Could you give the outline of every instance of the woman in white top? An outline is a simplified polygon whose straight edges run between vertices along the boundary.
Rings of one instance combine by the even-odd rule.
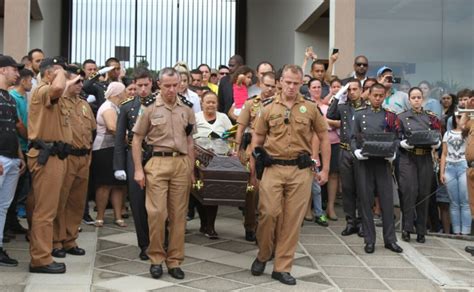
[[[104,215],[110,194],[114,210],[115,220],[115,224],[121,227],[127,227],[121,215],[123,198],[126,192],[126,181],[119,181],[114,177],[113,164],[113,157],[116,126],[120,103],[127,98],[125,87],[121,82],[112,82],[109,85],[105,94],[106,101],[100,107],[97,113],[97,134],[92,147],[92,171],[96,192],[96,197],[97,215],[95,223],[96,227],[102,227],[104,223]]]
[[[188,100],[193,103],[193,107],[192,108],[195,113],[200,112],[201,110],[201,102],[199,97],[198,94],[188,88],[189,84],[189,73],[186,71],[180,71],[179,70],[181,79],[178,90],[180,95],[184,96]]]
[[[213,132],[221,137],[224,132],[232,127],[232,124],[226,115],[217,111],[218,97],[213,91],[207,91],[202,98],[202,105],[203,111],[195,114],[196,118],[196,126],[197,132],[193,136],[194,139],[198,138],[207,137]],[[215,230],[215,223],[218,207],[219,206],[205,206],[201,204],[195,199],[191,197],[192,202],[195,203],[199,214],[201,223],[200,232],[210,239],[218,239],[218,235]]]
[[[195,114],[196,120],[196,133],[193,137],[194,139],[204,137],[208,137],[213,132],[221,137],[224,132],[232,127],[232,124],[228,116],[224,114],[217,111],[217,95],[210,90],[203,95],[202,100],[202,108],[203,110]]]
[[[443,146],[440,164],[440,182],[446,184],[450,200],[450,214],[453,233],[457,235],[469,235],[471,232],[471,213],[468,196],[466,171],[468,166],[465,156],[466,141],[467,137],[463,135],[459,123],[461,116],[457,111],[452,115],[453,129],[445,133],[443,139]]]

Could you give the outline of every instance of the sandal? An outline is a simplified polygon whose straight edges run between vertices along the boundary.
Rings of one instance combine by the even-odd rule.
[[[104,220],[98,220],[96,219],[94,223],[95,227],[103,227],[104,223]]]
[[[115,220],[114,224],[115,222],[115,226],[116,225],[120,227],[127,227],[127,225],[123,219],[119,219]]]

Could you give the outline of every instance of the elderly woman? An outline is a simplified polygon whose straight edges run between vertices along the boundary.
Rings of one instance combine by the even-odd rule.
[[[116,124],[119,110],[119,106],[127,97],[125,85],[119,82],[112,82],[109,85],[105,94],[106,101],[100,107],[97,113],[97,134],[92,147],[92,171],[95,183],[96,193],[96,197],[97,215],[95,223],[96,227],[102,227],[104,223],[104,214],[110,195],[115,217],[115,224],[121,227],[127,227],[121,215],[123,198],[126,191],[126,182],[117,180],[114,176],[113,165],[113,158]]]
[[[193,138],[217,137],[217,136],[221,137],[224,132],[232,127],[232,123],[226,115],[217,111],[217,103],[218,97],[213,91],[207,91],[202,98],[202,111],[196,114],[196,125],[197,131]],[[205,206],[196,201],[197,203],[197,208],[201,222],[200,232],[210,239],[218,239],[218,235],[215,230],[215,223],[218,206]],[[191,200],[195,200],[192,196]]]

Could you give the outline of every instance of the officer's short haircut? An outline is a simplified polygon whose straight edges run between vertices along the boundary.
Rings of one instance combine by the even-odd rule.
[[[262,80],[265,80],[267,78],[275,79],[275,73],[273,72],[267,72],[262,75]]]
[[[228,66],[224,65],[219,65],[218,70],[225,69],[230,70]]]
[[[373,93],[371,92],[375,89],[383,89],[385,91],[386,89],[384,85],[380,83],[379,84],[378,82],[374,84],[370,87],[369,92],[369,93]]]
[[[292,64],[289,64],[284,66],[282,72],[282,78],[285,73],[285,72],[289,71],[295,74],[299,74],[301,77],[301,79],[304,75],[302,68],[300,66]]]
[[[360,89],[362,86],[360,80],[356,78],[351,78],[346,82],[349,83],[357,83]]]
[[[44,55],[44,53],[41,49],[37,48],[33,48],[35,49],[30,50],[27,55],[29,60],[31,61],[33,60],[32,57],[35,52],[38,52]]]
[[[462,97],[468,97],[472,96],[472,93],[470,89],[469,88],[464,88],[459,91],[458,90],[457,97],[459,101]]]
[[[270,62],[266,61],[263,61],[259,63],[256,68],[256,72],[259,72],[260,67],[263,65],[268,65],[270,66],[272,71],[274,71],[274,67]]]
[[[34,78],[34,73],[30,70],[25,68],[20,70],[19,71],[19,78],[16,79],[15,85],[19,85],[23,79],[25,79],[29,77]]]
[[[96,62],[94,60],[90,59],[86,59],[82,64],[82,68],[83,68],[88,64],[92,64],[96,65]]]
[[[412,92],[416,90],[420,91],[423,97],[423,92],[420,87],[416,86],[415,87],[411,87],[408,92],[408,97],[410,97]]]
[[[190,74],[193,75],[193,74],[196,75],[201,75],[202,77],[202,72],[198,69],[194,69],[190,71]]]
[[[237,54],[235,55],[233,55],[230,59],[234,60],[238,65],[242,65],[244,64],[244,60],[243,57]]]
[[[151,80],[152,80],[152,76],[150,72],[147,68],[143,67],[139,67],[135,69],[133,73],[133,80],[136,81],[139,79],[147,78]]]
[[[110,63],[115,62],[120,64],[119,58],[118,60],[116,57],[111,57],[109,58],[105,61],[105,65],[106,67],[110,66]]]
[[[167,76],[171,77],[176,75],[179,79],[180,77],[179,73],[173,68],[171,67],[166,67],[162,69],[161,69],[158,77],[160,81],[162,81],[164,76]]]

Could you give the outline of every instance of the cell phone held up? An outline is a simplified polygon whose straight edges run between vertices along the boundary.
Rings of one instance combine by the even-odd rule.
[[[337,48],[333,48],[331,56],[332,55],[333,55],[339,52],[339,49]]]

